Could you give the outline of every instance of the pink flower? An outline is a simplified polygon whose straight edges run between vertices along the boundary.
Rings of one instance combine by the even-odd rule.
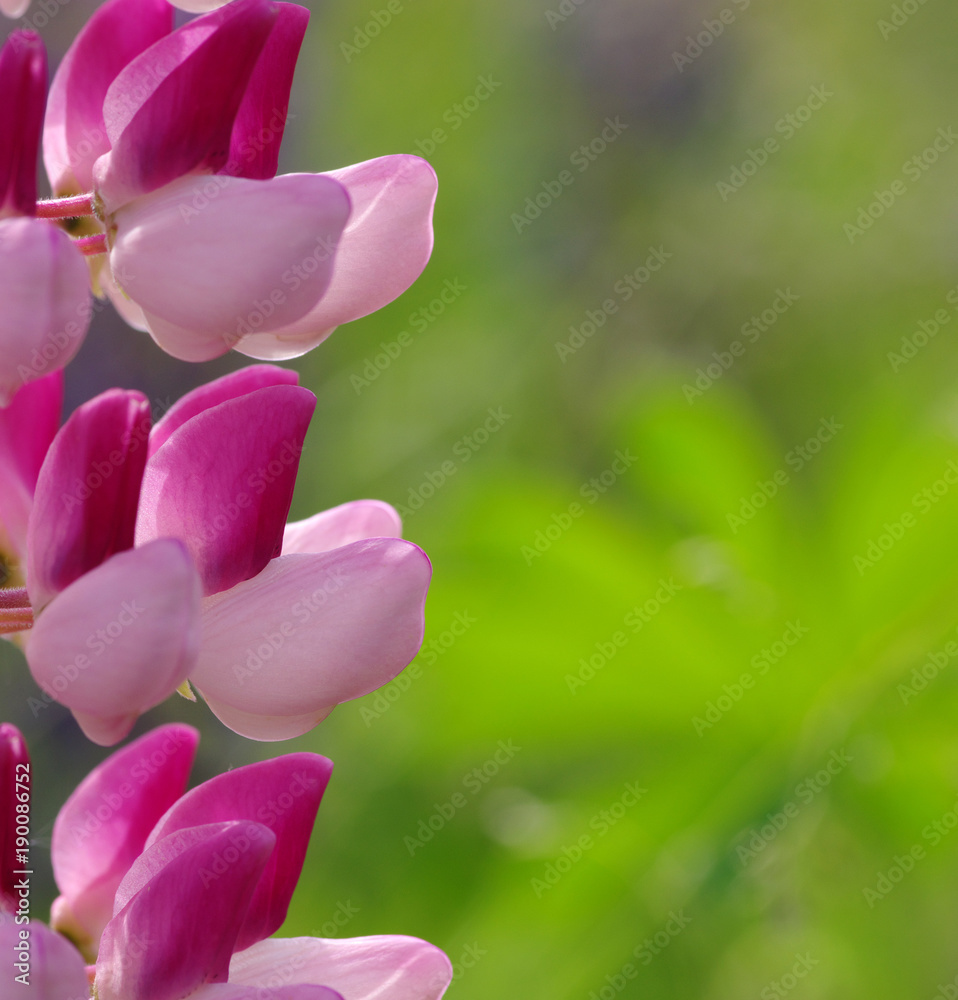
[[[399,538],[400,521],[391,507],[371,500],[346,504],[298,524],[286,525],[302,444],[316,400],[296,384],[295,372],[259,365],[216,381],[183,397],[151,431],[148,403],[137,393],[112,390],[77,409],[56,436],[39,473],[27,534],[26,588],[35,622],[25,641],[30,671],[47,696],[68,706],[89,738],[106,745],[122,740],[141,713],[161,702],[189,679],[226,726],[253,739],[282,740],[311,730],[339,703],[367,693],[388,682],[414,658],[422,641],[424,600],[431,573],[428,557],[416,546]]]
[[[60,895],[53,905],[52,926],[66,937],[54,934],[41,924],[31,923],[32,976],[40,1000],[78,1000],[89,996],[82,956],[65,939],[71,938],[95,966],[94,989],[99,1000],[267,1000],[439,1000],[453,976],[449,961],[439,949],[419,939],[393,935],[331,941],[309,938],[265,940],[282,925],[303,864],[315,818],[333,767],[329,759],[310,753],[292,754],[234,769],[183,793],[198,736],[189,726],[170,725],[152,731],[111,756],[85,779],[62,808],[54,825],[51,855]],[[0,947],[13,947],[13,924],[0,927]]]
[[[165,0],[146,0],[152,29],[133,31],[132,0],[109,0],[75,41],[54,81],[44,143],[46,166],[58,193],[92,186],[105,233],[101,249],[109,251],[111,274],[103,274],[103,286],[128,321],[148,331],[164,350],[184,360],[209,360],[234,348],[252,357],[278,359],[299,356],[326,338],[336,326],[382,307],[406,289],[430,259],[436,182],[432,167],[416,156],[387,156],[324,174],[275,175],[294,67],[309,15],[303,7],[269,0],[233,0],[169,34]],[[107,71],[91,70],[99,54],[116,42]],[[82,146],[78,137],[88,134],[96,139]]]
[[[29,381],[65,366],[77,351],[87,331],[91,314],[87,266],[65,231],[36,217],[36,164],[46,92],[46,54],[40,38],[31,31],[17,31],[0,48],[0,260],[0,406],[7,406],[16,390]]]

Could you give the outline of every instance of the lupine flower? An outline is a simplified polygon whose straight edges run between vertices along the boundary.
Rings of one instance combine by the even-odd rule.
[[[60,935],[35,922],[30,925],[32,995],[40,1000],[86,1000],[90,995],[83,958],[95,963],[93,985],[98,1000],[368,1000],[440,1000],[453,975],[449,960],[439,949],[419,939],[390,935],[341,940],[305,938],[266,940],[282,925],[302,867],[315,818],[332,769],[331,761],[312,753],[292,754],[230,770],[182,794],[198,737],[190,727],[169,724],[152,731],[111,756],[84,780],[61,810],[54,825],[51,853],[56,881],[62,893],[53,906],[52,925]],[[13,949],[16,939],[13,923],[0,927],[0,947]],[[66,939],[82,948],[84,957]]]
[[[391,506],[359,500],[294,524],[286,525],[302,444],[316,399],[297,385],[295,372],[258,365],[222,378],[185,396],[151,429],[148,402],[137,393],[112,390],[79,407],[57,434],[40,471],[27,534],[26,588],[35,622],[25,638],[27,663],[45,695],[69,707],[90,739],[108,745],[124,738],[140,713],[161,702],[189,679],[226,726],[252,739],[275,740],[297,736],[316,726],[338,703],[366,694],[391,680],[417,653],[423,636],[423,606],[432,568],[420,548],[399,538],[400,522]]]
[[[41,39],[31,31],[17,31],[0,48],[0,406],[8,405],[14,393],[25,383],[65,366],[77,351],[87,331],[91,315],[88,273],[82,256],[64,230],[36,217],[36,168],[46,93],[46,55]]]
[[[431,253],[435,174],[425,161],[410,155],[388,156],[323,174],[275,175],[294,67],[309,16],[304,7],[267,0],[235,0],[168,34],[164,0],[146,0],[155,41],[142,48],[150,33],[134,27],[136,0],[108,0],[76,40],[54,81],[44,140],[45,161],[56,194],[88,188],[104,227],[99,248],[109,254],[110,271],[103,270],[101,284],[127,320],[150,333],[165,351],[185,360],[209,360],[234,348],[256,358],[280,359],[297,356],[317,345],[338,325],[381,308],[407,288],[422,271]],[[116,45],[107,70],[100,69],[99,53]],[[96,138],[84,145],[77,140],[85,134]]]

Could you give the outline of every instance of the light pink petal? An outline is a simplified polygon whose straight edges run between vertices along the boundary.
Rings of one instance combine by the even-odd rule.
[[[42,610],[54,595],[114,554],[132,547],[137,505],[146,457],[150,422],[149,401],[140,393],[115,389],[106,392],[76,409],[53,440],[40,471],[28,531],[27,584],[34,610]]]
[[[187,330],[198,335],[200,356],[211,357],[217,344],[221,354],[253,331],[283,326],[304,316],[325,293],[333,268],[329,249],[339,238],[349,214],[349,200],[343,187],[329,177],[292,175],[264,182],[223,176],[206,178],[186,177],[124,207],[116,216],[117,236],[110,256],[115,277],[129,296],[143,308],[156,340],[176,355],[193,353],[177,344]],[[154,327],[153,318],[174,326],[170,338]]]
[[[21,218],[0,219],[0,405],[8,405],[15,392],[25,384],[62,368],[73,358],[85,337],[92,313],[87,265],[66,232],[43,219]]]
[[[108,152],[110,145],[103,113],[104,100],[110,85],[126,64],[158,40],[173,31],[173,8],[163,0],[108,0],[93,13],[73,42],[60,63],[51,85],[43,134],[43,152],[46,169],[54,194],[63,195],[91,191],[93,184],[93,166],[98,157]]]
[[[105,96],[103,112],[112,151],[97,162],[94,170],[95,186],[108,214],[114,214],[122,205],[191,173],[215,173],[228,162],[233,122],[260,54],[278,15],[269,0],[236,0],[230,4],[194,20],[158,41],[130,62],[114,79]]]
[[[400,517],[394,508],[385,502],[373,500],[359,500],[346,503],[319,513],[305,520],[287,524],[283,540],[283,554],[325,552],[358,541],[370,538],[400,538],[402,534],[402,525]]]
[[[138,716],[170,696],[189,674],[196,657],[199,640],[200,581],[185,547],[179,541],[164,539],[118,554],[64,590],[40,615],[29,635],[26,652],[30,670],[41,689],[71,709],[87,737],[103,746],[116,743],[130,731]]]
[[[0,952],[3,956],[3,978],[0,993],[5,1000],[21,997],[25,1000],[89,1000],[90,990],[83,958],[70,942],[38,921],[32,921],[23,926],[10,921],[0,924]],[[28,933],[29,955],[28,986],[14,981],[14,976],[20,974],[15,965],[14,948],[23,940],[22,933]]]
[[[30,0],[0,0],[0,12],[11,18],[20,18],[29,8],[30,4]]]
[[[332,771],[332,762],[316,754],[295,753],[238,768],[219,775],[188,792],[160,820],[147,842],[148,847],[178,831],[207,824],[235,820],[255,820],[268,826],[276,836],[277,848],[265,868],[252,900],[236,945],[237,951],[277,931],[285,918],[291,896],[298,880],[318,808]]]
[[[345,1000],[340,993],[323,986],[308,984],[274,987],[249,987],[227,983],[205,985],[190,995],[190,1000]]]
[[[28,384],[19,390],[8,407],[0,410],[0,528],[9,540],[21,561],[26,558],[28,521],[40,468],[59,426],[63,392],[63,373],[58,371]]]
[[[149,326],[142,308],[126,295],[114,279],[111,268],[107,265],[100,268],[98,275],[98,280],[101,288],[111,302],[117,312],[128,325],[141,332],[149,332]]]
[[[264,941],[234,955],[230,967],[230,982],[251,986],[271,984],[279,975],[292,984],[311,982],[327,985],[338,991],[348,1000],[437,1000],[442,997],[452,979],[453,971],[450,961],[440,949],[420,939],[395,934],[347,939],[321,939],[305,937]]]
[[[12,913],[16,910],[20,892],[14,887],[22,878],[12,873],[24,866],[16,861],[18,846],[16,828],[19,815],[16,808],[18,800],[18,782],[24,791],[31,788],[30,759],[23,735],[17,727],[9,723],[0,723],[0,778],[6,791],[0,797],[0,925],[4,919],[3,914],[4,908]]]
[[[279,3],[277,7],[277,18],[251,77],[233,126],[229,161],[221,172],[236,176],[259,179],[273,178],[277,171],[279,152],[286,121],[294,69],[310,15],[306,8],[290,3]]]
[[[229,961],[251,897],[277,840],[268,828],[253,822],[229,823],[170,858],[108,924],[102,936],[95,981],[98,1000],[181,1000],[203,984],[227,981]],[[134,863],[127,878],[136,879],[138,865],[149,865],[151,859],[145,856]]]
[[[352,204],[352,214],[336,250],[332,280],[325,295],[305,317],[284,327],[246,337],[236,349],[252,357],[274,361],[297,356],[319,344],[339,325],[377,311],[405,291],[421,273],[429,259],[433,244],[432,214],[437,190],[436,176],[431,166],[419,157],[401,154],[374,159],[325,174],[344,185]]]
[[[46,97],[47,65],[45,48],[39,36],[34,31],[14,31],[0,50],[0,122],[0,218],[9,213],[34,216],[36,201],[36,161]]]
[[[149,833],[163,814],[185,790],[200,734],[189,725],[169,724],[153,730],[107,758],[85,778],[67,800],[54,822],[51,853],[54,875],[62,896],[54,903],[51,922],[56,929],[69,933],[75,941],[88,941],[94,956],[102,929],[113,914],[115,893],[126,872],[142,851]]]
[[[193,556],[207,595],[218,592],[258,574],[281,550],[283,532],[291,500],[303,442],[315,404],[315,396],[302,387],[281,384],[268,386],[210,407],[181,425],[147,463],[136,529],[137,544],[163,536],[182,538]]]
[[[326,553],[285,555],[271,562],[260,575],[206,602],[203,618],[203,639],[199,661],[191,677],[214,712],[239,733],[258,739],[288,738],[291,734],[284,725],[273,734],[257,726],[255,732],[242,728],[243,716],[258,717],[268,727],[270,718],[301,720],[307,732],[311,712],[320,720],[337,704],[366,694],[393,679],[417,655],[423,636],[423,609],[431,571],[428,559],[418,547],[403,540],[377,539],[353,543]]]
[[[151,457],[181,425],[198,414],[219,404],[268,386],[298,384],[298,373],[293,370],[270,365],[249,366],[205,384],[185,395],[173,405],[151,431],[149,441],[149,453]]]

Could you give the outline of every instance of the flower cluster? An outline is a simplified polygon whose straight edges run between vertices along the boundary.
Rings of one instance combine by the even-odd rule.
[[[110,300],[123,320],[182,361],[208,361],[231,351],[275,363],[316,348],[339,325],[379,309],[409,288],[431,257],[436,176],[418,156],[390,155],[323,173],[276,176],[294,71],[310,15],[304,7],[275,0],[184,0],[176,6],[195,15],[177,28],[168,0],[104,0],[69,47],[49,86],[45,47],[35,31],[15,31],[0,51],[0,634],[20,647],[40,692],[29,700],[35,716],[53,700],[68,708],[86,737],[107,747],[126,739],[141,715],[174,694],[199,695],[226,727],[252,740],[279,741],[308,733],[338,705],[390,682],[420,651],[431,566],[423,550],[403,538],[397,511],[378,500],[355,500],[296,523],[286,522],[316,400],[292,371],[268,363],[248,367],[189,392],[160,415],[141,392],[114,388],[77,407],[61,425],[64,371],[88,333],[95,299]],[[233,770],[184,793],[199,734],[184,725],[154,730],[115,753],[87,777],[62,809],[53,830],[52,862],[59,890],[49,925],[27,920],[16,899],[15,781],[0,788],[0,954],[31,954],[24,982],[42,1000],[200,1000],[439,1000],[451,980],[449,961],[432,945],[407,937],[271,940],[285,919],[332,763],[312,753],[291,754]],[[25,742],[13,726],[0,724],[0,773],[29,767]],[[41,152],[52,198],[38,201],[37,162]],[[0,0],[0,13],[19,17],[29,2]]]
[[[85,1000],[92,985],[97,1000],[359,1000],[438,1000],[452,979],[452,967],[442,951],[419,939],[392,935],[350,939],[269,939],[283,922],[304,861],[314,821],[332,769],[330,760],[312,753],[291,754],[229,771],[184,792],[199,737],[194,728],[173,724],[155,729],[111,756],[81,783],[61,810],[54,825],[51,852],[55,879],[61,894],[52,907],[50,925],[14,918],[9,894],[0,895],[0,953],[12,955],[18,941],[29,941],[31,995],[41,1000]],[[23,759],[26,750],[18,730],[0,726],[0,759]],[[13,863],[4,851],[2,862],[2,886],[12,882]],[[3,815],[4,830],[10,827],[12,816]]]

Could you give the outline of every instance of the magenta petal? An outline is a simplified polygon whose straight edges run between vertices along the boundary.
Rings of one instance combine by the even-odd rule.
[[[349,1000],[438,1000],[445,992],[452,979],[453,969],[448,957],[438,948],[420,939],[395,934],[347,939],[320,939],[305,937],[264,941],[234,956],[230,966],[230,982],[250,986],[266,986],[275,980],[277,974],[285,971],[284,981],[293,984],[311,982],[322,983],[338,991]]]
[[[94,955],[102,930],[113,914],[115,893],[124,875],[143,850],[147,837],[159,819],[184,791],[199,739],[198,731],[186,725],[172,724],[156,728],[109,757],[83,780],[61,808],[53,827],[51,855],[55,880],[62,895],[53,906],[53,926],[85,944],[88,940]]]
[[[110,258],[116,280],[145,313],[187,331],[195,331],[204,341],[203,354],[212,357],[206,339],[220,337],[223,352],[254,331],[283,326],[304,316],[325,293],[332,271],[335,246],[349,216],[349,199],[341,185],[323,176],[291,175],[263,182],[223,176],[212,178],[185,177],[124,207],[116,215],[117,232]]]
[[[59,371],[28,384],[19,390],[8,407],[0,410],[0,532],[6,535],[21,561],[26,558],[28,521],[40,468],[59,426],[63,392],[63,373]]]
[[[423,637],[423,609],[432,567],[419,547],[402,540],[376,539],[354,543],[326,553],[285,555],[270,563],[260,575],[206,602],[203,618],[203,640],[199,659],[191,678],[214,712],[239,733],[258,739],[280,739],[295,735],[282,722],[288,718],[302,720],[304,733],[338,703],[364,695],[393,679],[417,654]],[[263,724],[249,731],[243,724],[243,714]],[[308,712],[318,717],[310,726]]]
[[[400,538],[402,534],[401,518],[393,507],[381,501],[371,500],[359,500],[346,503],[319,513],[305,520],[287,524],[283,541],[283,554],[325,552],[358,541],[370,538]]]
[[[5,1000],[22,997],[26,1000],[86,1000],[90,992],[83,958],[70,942],[41,923],[33,920],[24,926],[11,921],[0,924],[0,954],[4,955],[3,966],[4,979],[2,995]],[[24,930],[29,934],[29,984],[25,986],[13,981],[19,971],[15,966],[14,949]]]
[[[60,63],[51,85],[43,136],[43,152],[46,169],[54,194],[61,195],[91,191],[93,184],[93,166],[97,158],[111,150],[103,113],[104,100],[111,83],[127,64],[151,45],[171,32],[173,27],[173,8],[163,0],[108,0],[93,13],[73,42]]]
[[[26,383],[64,367],[75,355],[85,337],[92,313],[88,268],[82,256],[64,231],[44,220],[29,218],[0,219],[0,405],[7,405],[15,392]]]
[[[20,791],[28,795],[31,787],[30,760],[25,740],[18,728],[9,723],[0,723],[0,779],[5,790],[0,799],[0,923],[3,922],[3,910],[16,911],[19,895],[14,885],[21,879],[12,873],[24,866],[17,861],[17,838],[16,831],[18,815],[16,808]]]
[[[147,842],[148,847],[184,828],[232,820],[255,820],[268,826],[276,836],[277,848],[266,865],[235,946],[239,950],[274,933],[281,925],[300,874],[319,805],[329,780],[333,765],[327,758],[312,753],[295,753],[238,768],[219,775],[193,789],[176,802],[158,823]]]
[[[433,244],[432,218],[437,188],[436,176],[431,166],[417,156],[400,154],[367,161],[324,174],[342,183],[349,195],[353,212],[338,244],[331,284],[322,299],[306,316],[284,327],[246,337],[236,349],[251,357],[274,361],[297,356],[318,345],[339,325],[378,310],[404,292],[421,273],[429,259]]]
[[[230,4],[194,20],[152,45],[123,69],[110,86],[104,101],[104,118],[113,150],[96,165],[95,176],[99,193],[109,215],[126,203],[190,173],[215,173],[228,162],[233,123],[262,50],[278,16],[270,0],[236,0]]]
[[[150,428],[150,406],[143,394],[113,389],[78,407],[60,430],[49,449],[38,479],[28,536],[27,584],[34,610],[41,610],[57,593],[114,554],[132,547],[136,515]]]
[[[291,500],[303,442],[316,401],[310,391],[293,385],[272,385],[221,403],[201,412],[178,428],[147,463],[136,531],[137,544],[165,536],[181,538],[189,548],[201,576],[206,594],[217,593],[258,574],[281,550],[283,532]]]
[[[89,739],[107,746],[125,737],[139,715],[163,701],[186,679],[195,661],[200,638],[199,621],[200,582],[186,548],[176,540],[164,539],[118,554],[68,587],[40,614],[27,640],[26,656],[34,678],[46,693],[71,709]]]
[[[168,859],[108,924],[102,936],[95,981],[98,1000],[180,1000],[204,984],[227,981],[230,958],[251,897],[277,841],[271,831],[256,822],[227,823]],[[135,862],[126,878],[137,880],[139,865],[150,865],[151,858],[145,856]]]
[[[295,4],[279,3],[276,22],[256,65],[234,123],[231,139],[230,159],[222,171],[231,175],[255,179],[273,178],[277,171],[279,152],[287,117],[290,91],[296,62],[310,15],[308,10]]]
[[[268,386],[298,384],[298,373],[293,370],[270,365],[249,366],[205,384],[186,394],[171,407],[152,429],[149,439],[149,456],[153,455],[180,426],[198,414],[219,404]]]
[[[34,31],[14,31],[0,50],[0,92],[3,96],[0,106],[0,219],[9,212],[31,216],[35,214],[36,194],[37,155],[46,99],[47,63],[43,42]]]

